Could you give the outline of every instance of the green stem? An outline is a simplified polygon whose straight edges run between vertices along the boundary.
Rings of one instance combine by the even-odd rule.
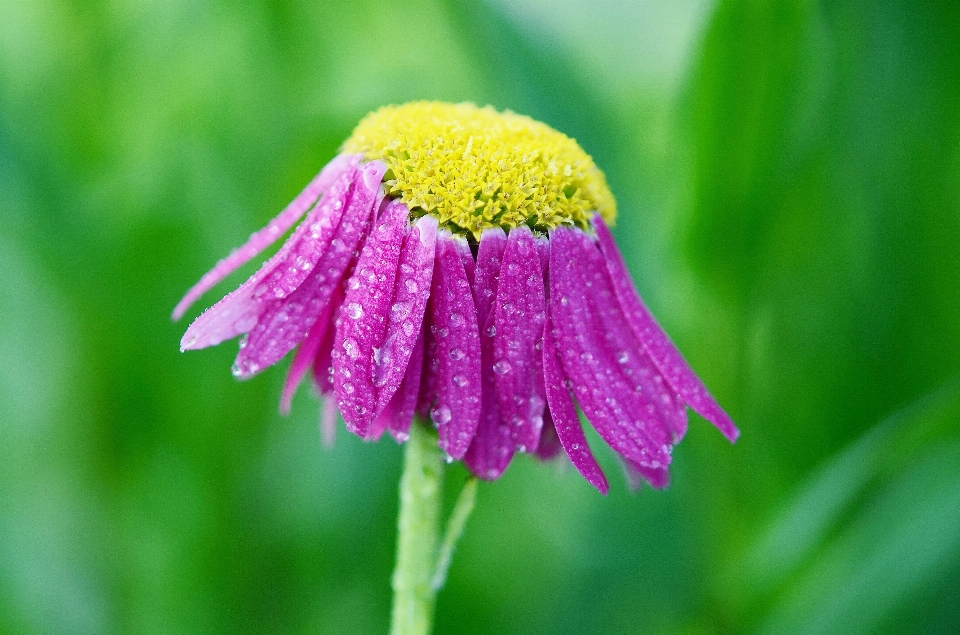
[[[456,544],[462,535],[467,520],[473,509],[475,503],[478,480],[476,477],[470,477],[465,484],[449,518],[437,560],[436,570],[432,578],[431,585],[436,593],[444,586]]]
[[[399,487],[400,503],[398,526],[397,559],[392,581],[394,596],[393,602],[391,635],[430,635],[436,592],[431,583],[435,572],[443,471],[443,460],[435,432],[416,419],[411,425],[410,436],[405,449],[404,468]]]

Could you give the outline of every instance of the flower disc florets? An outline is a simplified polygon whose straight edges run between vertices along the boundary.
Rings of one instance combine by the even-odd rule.
[[[401,199],[415,216],[428,213],[437,217],[442,228],[479,239],[483,229],[498,227],[507,231],[523,225],[542,233],[562,225],[573,225],[586,230],[594,213],[598,213],[610,224],[616,217],[616,204],[603,174],[574,140],[529,117],[468,104],[450,104],[434,102],[417,102],[403,105],[384,107],[364,118],[344,145],[343,152],[361,154],[368,160],[381,160],[389,167],[384,179],[388,196]]]

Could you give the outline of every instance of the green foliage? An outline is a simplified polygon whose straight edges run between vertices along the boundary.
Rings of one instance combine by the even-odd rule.
[[[233,344],[182,356],[176,348],[184,327],[167,319],[180,294],[219,258],[274,215],[331,156],[361,116],[383,104],[418,99],[469,100],[528,114],[576,138],[606,172],[619,204],[618,238],[647,302],[744,432],[733,448],[698,417],[675,454],[672,487],[665,492],[628,493],[610,453],[595,444],[614,487],[602,498],[571,470],[520,457],[497,484],[483,484],[438,603],[437,633],[956,633],[960,625],[960,288],[960,14],[947,2],[689,0],[603,3],[567,0],[145,3],[26,0],[0,4],[0,581],[0,633],[385,633],[388,626],[401,450],[390,440],[367,445],[342,431],[332,451],[318,443],[316,401],[303,391],[286,419],[275,408],[285,364],[241,385],[229,376]],[[253,263],[204,299],[209,304],[251,272]],[[463,482],[463,468],[454,467],[447,482]]]

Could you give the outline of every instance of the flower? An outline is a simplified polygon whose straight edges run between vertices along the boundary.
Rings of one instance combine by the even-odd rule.
[[[448,459],[461,460],[480,478],[497,479],[518,451],[549,458],[563,449],[584,478],[605,494],[609,484],[588,445],[573,400],[602,438],[619,455],[629,471],[658,488],[667,485],[671,450],[687,431],[686,406],[701,414],[733,442],[739,432],[677,350],[639,297],[607,225],[615,220],[615,202],[600,171],[575,141],[527,117],[472,105],[420,102],[378,110],[363,119],[343,149],[281,214],[208,272],[177,306],[172,316],[178,320],[194,301],[232,271],[253,258],[307,214],[276,254],[242,285],[198,317],[183,335],[181,350],[205,348],[242,334],[233,374],[247,379],[296,349],[282,393],[280,410],[287,412],[295,389],[309,370],[325,403],[326,430],[332,429],[334,399],[348,430],[367,440],[379,439],[386,430],[403,443],[415,413],[431,418]]]

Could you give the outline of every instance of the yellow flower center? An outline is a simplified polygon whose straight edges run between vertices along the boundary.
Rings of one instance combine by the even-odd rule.
[[[416,102],[398,106],[386,106],[364,117],[342,148],[345,153],[361,153],[369,160],[382,159],[389,168],[383,179],[388,195],[403,200],[415,215],[427,213],[437,216],[441,224],[456,232],[478,238],[484,228],[499,227],[508,230],[524,224],[542,232],[563,224],[587,228],[591,215],[597,211],[611,225],[616,218],[616,203],[603,174],[576,141],[529,117],[464,103]]]

